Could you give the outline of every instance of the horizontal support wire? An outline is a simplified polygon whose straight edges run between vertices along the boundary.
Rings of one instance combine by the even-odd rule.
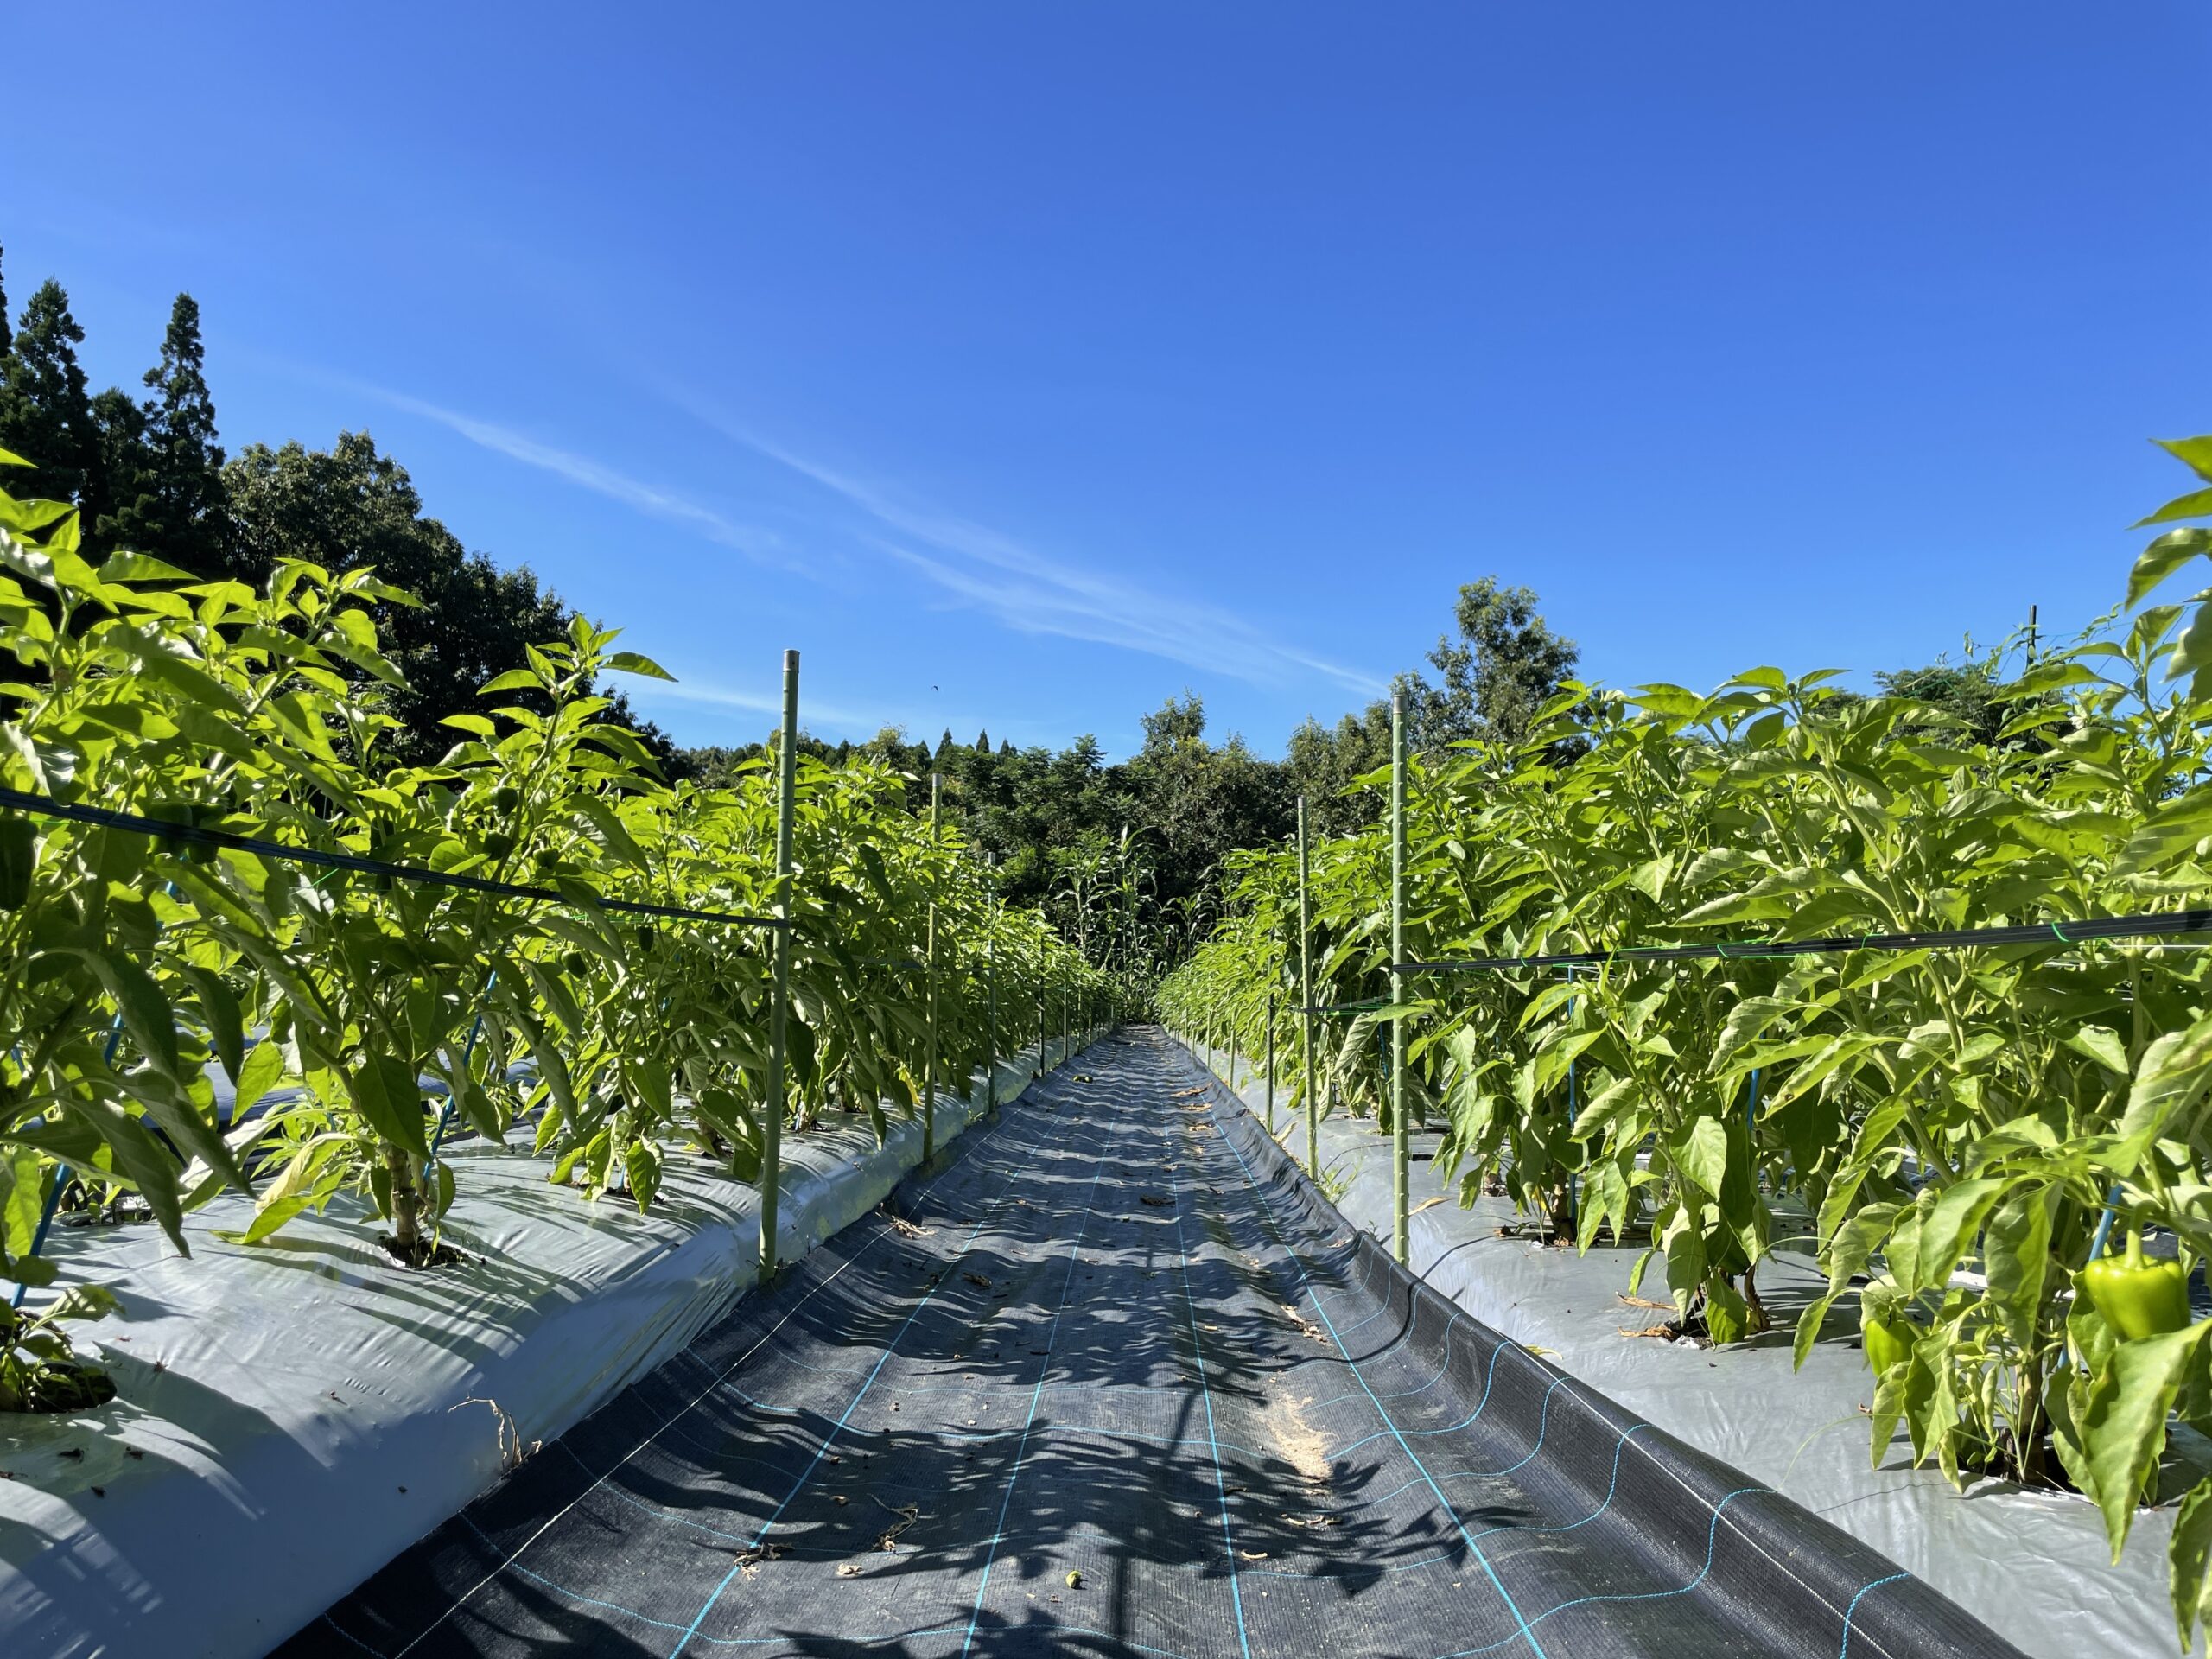
[[[1774,942],[1727,942],[1474,959],[1402,962],[1389,965],[1392,972],[1440,974],[1717,959],[1764,959],[1871,950],[1952,950],[2050,944],[2071,945],[2107,940],[2212,932],[2212,908],[2170,913],[2099,918],[1976,929],[1845,936]]]
[[[781,918],[620,899],[494,880],[480,876],[397,864],[358,855],[288,845],[227,831],[87,805],[65,803],[35,793],[0,787],[0,807],[82,824],[149,835],[167,842],[192,843],[414,883],[630,914],[773,929],[792,925]]]

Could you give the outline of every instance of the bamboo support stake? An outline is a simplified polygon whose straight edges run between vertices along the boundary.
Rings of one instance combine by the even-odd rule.
[[[1392,696],[1391,842],[1391,1000],[1394,1006],[1402,1003],[1405,977],[1398,966],[1404,959],[1405,865],[1407,844],[1405,787],[1407,760],[1404,690],[1400,687]],[[1390,1021],[1389,1089],[1393,1143],[1394,1242],[1395,1255],[1402,1266],[1409,1262],[1409,1136],[1406,1109],[1406,1022],[1402,1013],[1394,1013]]]
[[[937,984],[937,905],[933,897],[927,908],[925,972],[925,1004],[926,1040],[923,1097],[924,1141],[922,1157],[925,1163],[932,1157],[934,1149],[934,1103],[938,1056]],[[933,891],[937,878],[934,858],[939,838],[939,775],[932,771],[931,782],[930,836],[932,857],[931,878]]]
[[[774,988],[771,1011],[770,1060],[763,1116],[760,1250],[761,1279],[766,1280],[776,1269],[782,1128],[785,1104],[785,1066],[787,1040],[798,694],[799,652],[788,649],[784,655],[782,721],[778,766],[775,915],[781,925],[775,929],[772,950]]]
[[[1308,1176],[1318,1181],[1318,1130],[1319,1106],[1313,1073],[1313,991],[1310,945],[1309,858],[1305,796],[1298,798],[1297,832],[1299,876],[1300,962],[1300,999],[1301,1016],[1301,1061],[1303,1085],[1306,1096]]]
[[[1271,1138],[1275,1135],[1274,1090],[1274,1026],[1277,995],[1271,987],[1268,998],[1264,1040],[1266,1084],[1265,1109],[1267,1127]]]

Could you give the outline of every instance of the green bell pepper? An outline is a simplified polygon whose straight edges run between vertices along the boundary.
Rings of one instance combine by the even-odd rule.
[[[2108,1255],[2088,1262],[2077,1275],[2077,1284],[2107,1324],[2126,1341],[2183,1330],[2191,1323],[2186,1268],[2179,1259],[2148,1260],[2144,1254],[2139,1230],[2131,1228],[2125,1258]]]

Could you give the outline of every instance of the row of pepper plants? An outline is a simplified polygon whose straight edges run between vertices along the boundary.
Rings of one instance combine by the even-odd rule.
[[[637,735],[607,718],[607,674],[665,675],[583,620],[448,718],[455,746],[435,766],[385,764],[397,671],[378,649],[378,619],[415,601],[367,571],[283,565],[263,588],[206,581],[129,551],[87,563],[73,509],[0,494],[1,785],[61,802],[554,892],[558,901],[454,889],[0,808],[0,1276],[41,1294],[29,1313],[0,1306],[0,1409],[60,1408],[105,1396],[105,1380],[73,1357],[61,1323],[112,1307],[105,1287],[59,1282],[55,1260],[34,1248],[65,1180],[73,1204],[140,1203],[180,1251],[186,1214],[226,1190],[252,1197],[229,1236],[251,1246],[348,1192],[370,1197],[392,1255],[416,1266],[445,1258],[438,1235],[467,1167],[443,1154],[468,1135],[503,1141],[525,1126],[554,1182],[652,1206],[671,1156],[704,1151],[737,1179],[759,1181],[768,1115],[803,1131],[829,1110],[863,1113],[879,1135],[946,1082],[1058,1025],[1062,999],[1098,1008],[1105,983],[1033,913],[1001,905],[980,862],[905,807],[902,780],[880,767],[798,763],[785,1084],[768,1095],[774,982],[768,930],[715,919],[633,916],[604,907],[607,899],[760,917],[775,905],[776,783],[765,766],[718,789],[666,783]]]
[[[1720,960],[1412,976],[1391,1002],[1389,842],[1382,825],[1312,850],[1313,1002],[1370,1011],[1315,1020],[1313,1075],[1279,1019],[1275,1064],[1291,1094],[1385,1113],[1378,1026],[1411,1021],[1409,1093],[1446,1130],[1440,1166],[1462,1175],[1462,1202],[1501,1182],[1536,1230],[1579,1244],[1642,1240],[1685,1326],[1723,1344],[1767,1327],[1756,1272],[1777,1244],[1816,1249],[1828,1287],[1796,1326],[1797,1362],[1852,1309],[1875,1378],[1871,1446],[1878,1464],[1904,1424],[1914,1453],[1961,1485],[1981,1473],[2079,1489],[2100,1507],[2115,1559],[2156,1482],[2172,1420],[2212,1432],[2212,1321],[2191,1317],[2187,1275],[2212,1255],[2212,961],[2203,939],[2068,944],[2067,921],[2212,905],[2212,589],[2178,603],[2144,604],[2158,584],[2212,553],[2212,487],[2198,487],[2142,522],[2167,525],[2136,564],[2123,613],[2030,665],[2004,689],[2008,720],[1992,742],[1910,698],[1851,696],[1821,674],[1752,669],[1707,696],[1677,686],[1567,687],[1518,744],[1476,742],[1408,768],[1408,957],[1436,962],[1726,941]],[[1257,1053],[1268,1002],[1296,1007],[1300,939],[1295,855],[1263,848],[1235,861],[1233,914],[1158,994],[1172,1025]],[[2048,942],[2000,949],[1761,956],[1760,942],[2049,922]],[[2183,1497],[2170,1548],[2173,1607],[2184,1648],[2212,1599],[2212,1480]],[[2165,446],[2212,486],[2212,437]]]

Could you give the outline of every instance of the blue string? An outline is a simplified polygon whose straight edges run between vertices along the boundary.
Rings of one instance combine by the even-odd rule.
[[[1853,1618],[1858,1603],[1866,1593],[1883,1586],[1909,1578],[1909,1573],[1901,1572],[1867,1583],[1856,1592],[1848,1605],[1844,1618],[1842,1640],[1839,1650],[1839,1659],[1847,1659],[1853,1627]]]
[[[2115,1218],[2115,1209],[2122,1195],[2122,1184],[2115,1181],[2109,1189],[2107,1200],[2093,1237],[2089,1255],[2092,1260],[2097,1259],[2104,1254]]]

